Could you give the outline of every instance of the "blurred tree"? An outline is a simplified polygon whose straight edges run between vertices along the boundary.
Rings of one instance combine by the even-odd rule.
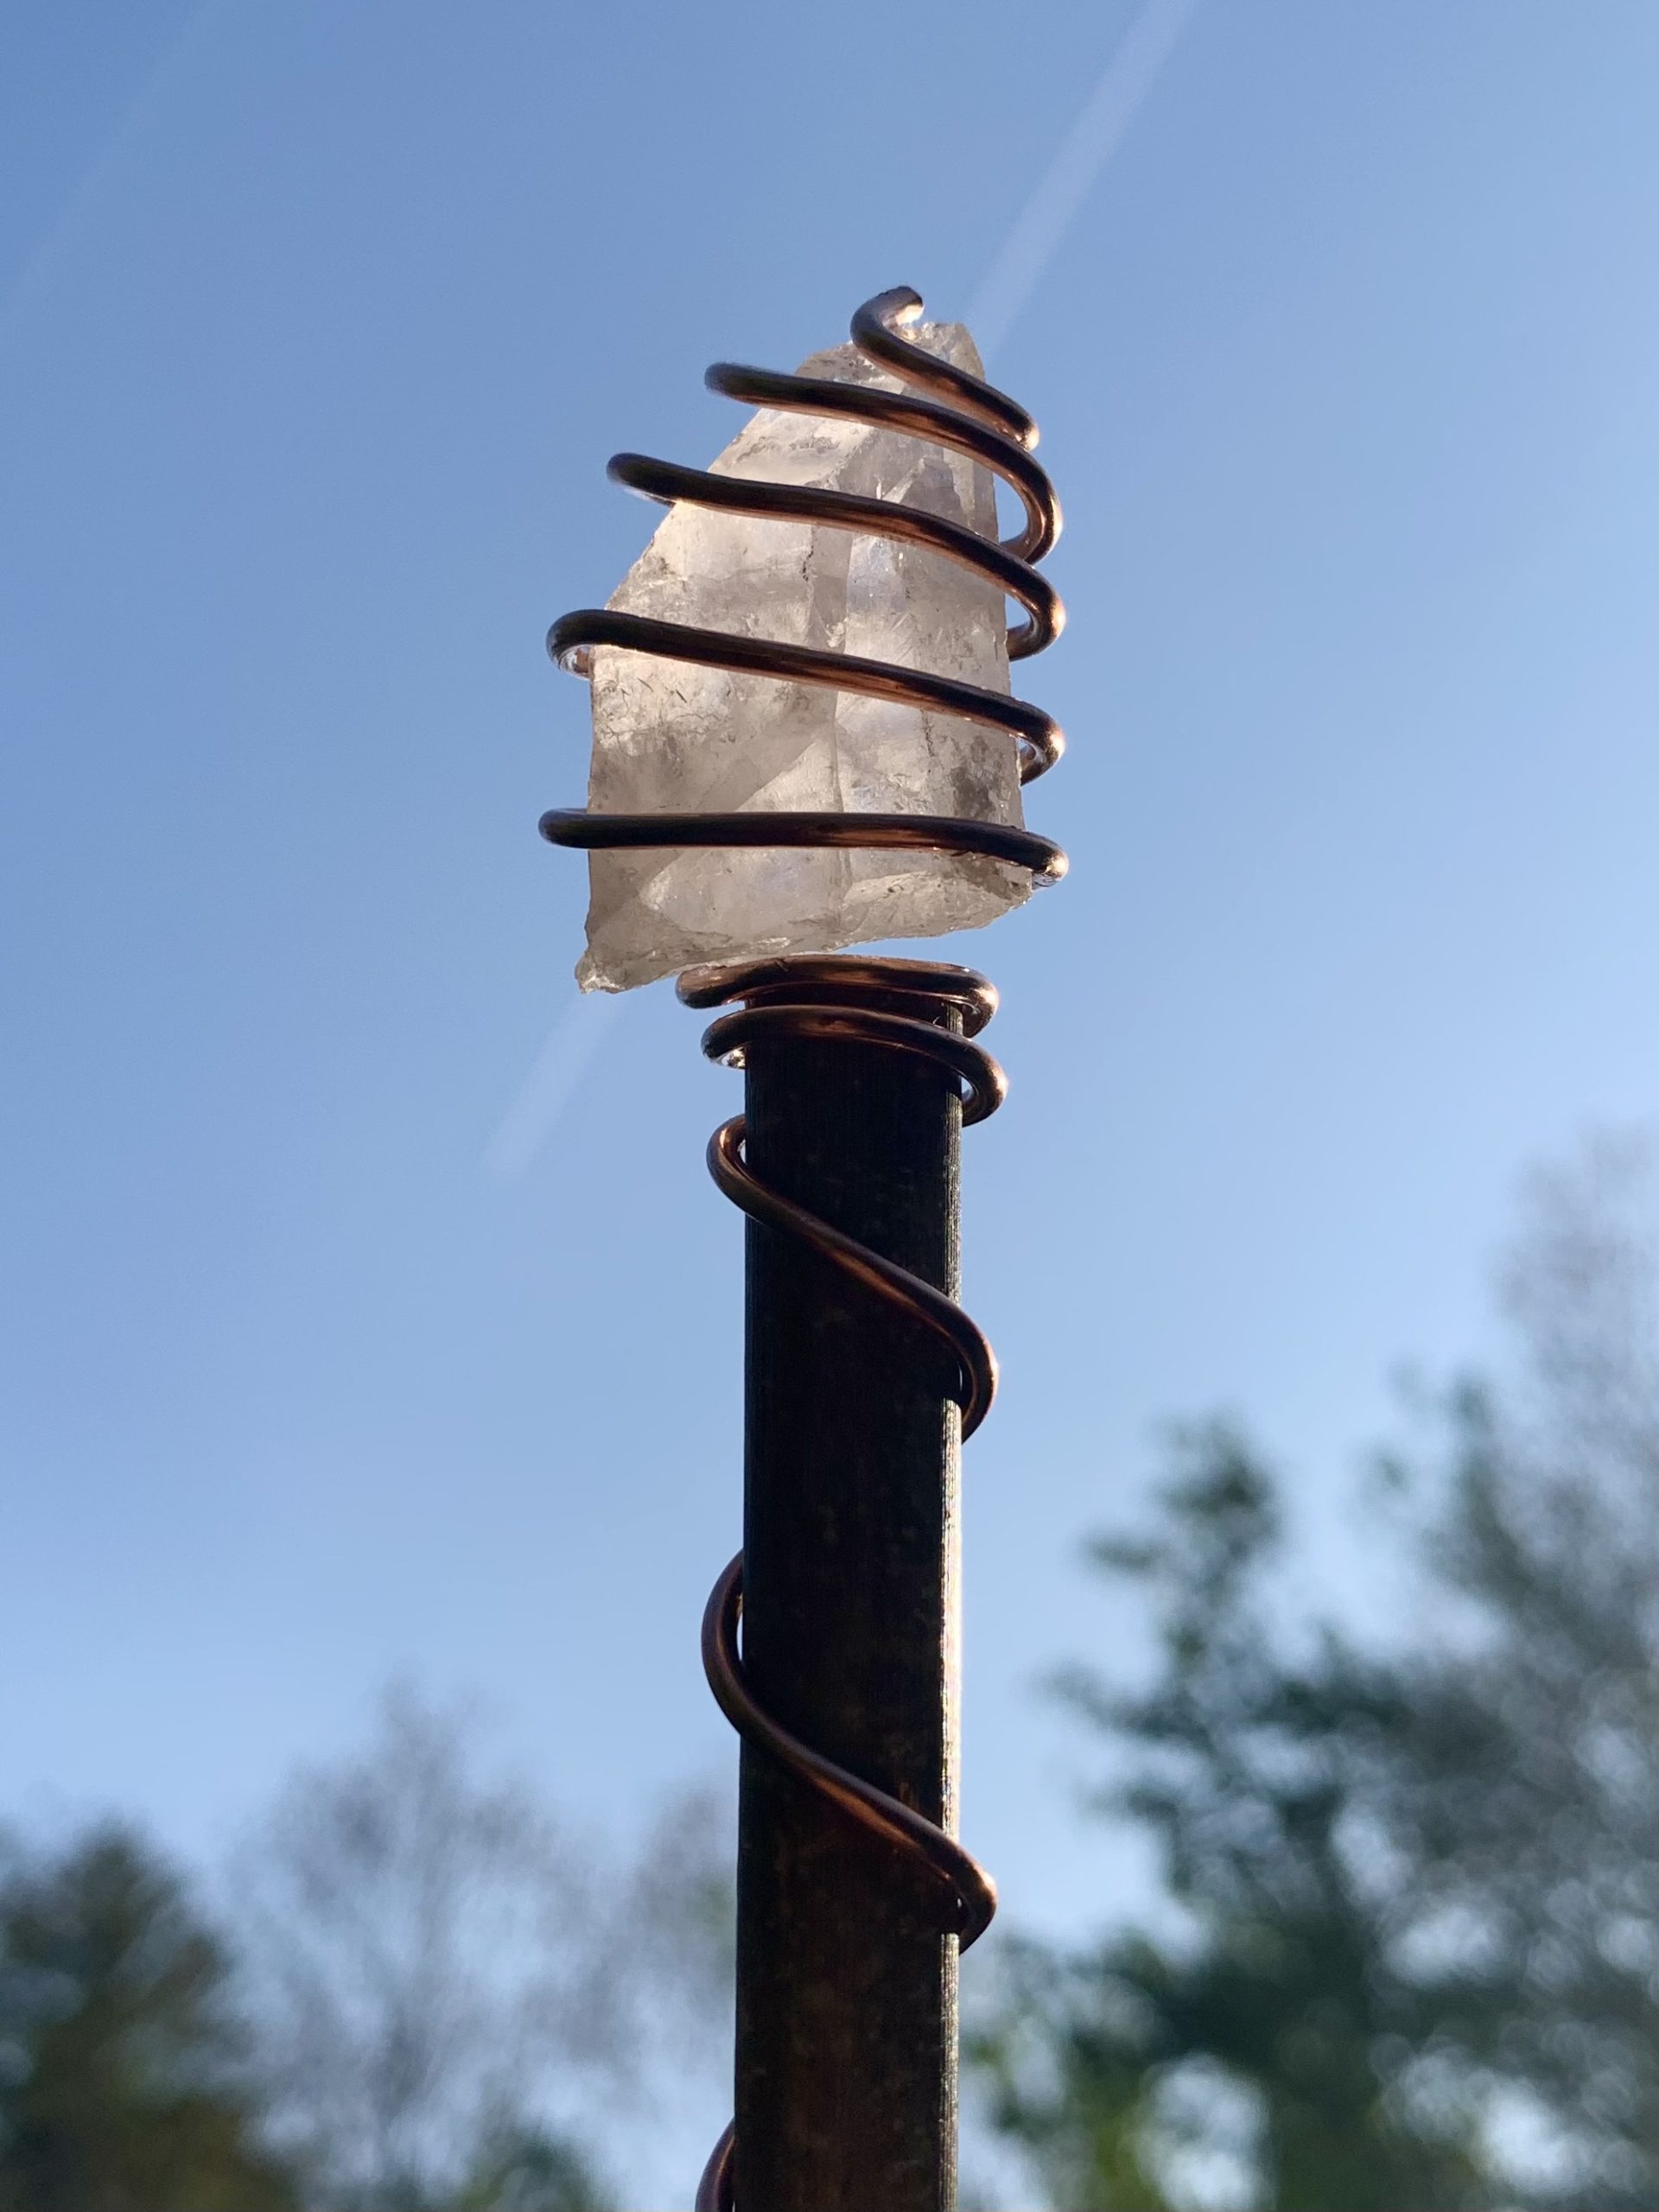
[[[57,1856],[10,1849],[0,1880],[0,2212],[270,2212],[296,2202],[285,2177],[259,2145],[257,2113],[241,2071],[245,2052],[226,2005],[228,1964],[218,1941],[193,1912],[179,1881],[131,1833],[111,1826],[83,1837]]]
[[[1185,1434],[1154,1538],[1092,1546],[1096,1563],[1144,1584],[1160,1611],[1159,1673],[1150,1689],[1125,1694],[1078,1673],[1062,1684],[1068,1700],[1137,1758],[1132,1779],[1102,1797],[1157,1837],[1173,1926],[1118,1933],[1090,1954],[1062,1961],[1025,1946],[1011,1960],[1009,2013],[979,2050],[995,2079],[1000,2122],[1032,2145],[1059,2205],[1135,2212],[1180,2199],[1180,2177],[1207,2164],[1248,2178],[1249,2197],[1293,2212],[1395,2212],[1484,2202],[1469,2108],[1431,2063],[1450,2015],[1466,2016],[1474,1993],[1443,1974],[1397,1969],[1395,1951],[1414,1910],[1409,1872],[1376,1833],[1376,1802],[1410,1718],[1404,1686],[1331,1635],[1295,1662],[1275,1635],[1261,1585],[1281,1540],[1272,1484],[1234,1433],[1220,1427]]]
[[[626,2024],[623,2043],[637,2062],[635,2087],[660,2100],[663,2074],[709,2075],[719,2083],[717,2103],[729,2100],[732,2075],[732,2020],[735,1963],[735,1810],[729,1791],[696,1788],[671,1794],[654,1819],[635,1861],[620,1870],[605,1920],[596,1929],[590,1971]]]
[[[520,2128],[483,2147],[474,2170],[461,2190],[454,2212],[607,2212],[609,2200],[599,2190],[588,2164],[568,2140],[538,2130]]]
[[[1285,1536],[1274,1484],[1236,1433],[1221,1426],[1185,1433],[1149,1538],[1095,1543],[1094,1564],[1145,1593],[1159,1622],[1158,1659],[1151,1684],[1132,1691],[1077,1670],[1060,1692],[1111,1747],[1115,1773],[1095,1802],[1154,1840],[1163,1874],[1163,1912],[1077,1955],[1014,1945],[1000,2002],[974,2044],[1001,2126],[1030,2150],[1058,2205],[1095,2212],[1210,2202],[1306,2212],[1519,2204],[1643,2212],[1659,2203],[1659,1302],[1637,1154],[1604,1144],[1573,1173],[1540,1181],[1505,1280],[1525,1356],[1503,1400],[1465,1387],[1440,1407],[1443,1450],[1415,1529],[1424,1578],[1438,1593],[1433,1634],[1382,1650],[1289,1617],[1278,1565]],[[1408,1534],[1377,1503],[1376,1541]],[[1396,1493],[1418,1478],[1395,1462]]]
[[[578,2148],[543,2117],[573,2073],[614,2060],[622,2020],[591,1966],[587,1933],[600,1910],[586,1862],[526,1790],[480,1776],[466,1712],[438,1710],[402,1688],[385,1696],[375,1735],[364,1752],[298,1772],[236,1868],[261,2056],[276,2134],[304,2177],[308,2205],[359,2212],[584,2212],[601,2202],[600,2189]]]

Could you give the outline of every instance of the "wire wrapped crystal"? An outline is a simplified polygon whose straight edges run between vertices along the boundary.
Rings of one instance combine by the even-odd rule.
[[[588,806],[593,814],[804,810],[935,815],[1019,826],[1022,820],[1016,747],[1006,733],[944,713],[813,683],[718,669],[600,644],[589,652],[594,739]],[[927,547],[809,523],[749,516],[684,503],[674,505],[608,604],[624,613],[897,664],[1007,695],[1010,690],[1003,595],[994,581]],[[895,851],[671,849],[593,851],[586,953],[576,971],[583,989],[625,990],[699,963],[823,950],[880,939],[930,936],[988,923],[1029,895],[1029,872],[975,855]],[[712,474],[840,492],[925,511],[996,540],[994,479],[978,462],[930,441],[858,420],[761,407],[712,466]],[[899,391],[901,382],[851,344],[810,356],[800,375]],[[977,377],[980,359],[962,325],[920,324],[906,334],[912,342]]]

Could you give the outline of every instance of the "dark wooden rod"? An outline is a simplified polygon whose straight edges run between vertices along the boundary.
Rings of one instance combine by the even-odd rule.
[[[950,1823],[956,1783],[958,1634],[957,1422],[947,1354],[796,1238],[748,1224],[744,1648],[746,1673],[760,1704],[808,1744],[937,1821]],[[739,1859],[735,2193],[740,2212],[950,2212],[956,2206],[957,1942],[941,1936],[938,1891],[762,1755],[745,1748],[741,1767]],[[944,1071],[859,1043],[758,1039],[747,1053],[748,1160],[760,1179],[950,1294],[957,1290],[960,1106]]]

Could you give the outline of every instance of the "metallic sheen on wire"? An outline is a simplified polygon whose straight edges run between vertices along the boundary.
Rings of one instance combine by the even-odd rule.
[[[710,388],[752,404],[858,419],[946,446],[981,461],[1012,489],[1024,508],[1024,527],[1001,543],[894,503],[714,474],[625,453],[610,462],[612,478],[651,497],[920,543],[991,579],[1027,609],[1027,619],[1008,633],[1010,660],[1030,657],[1058,636],[1064,618],[1058,595],[1032,564],[1052,548],[1061,527],[1058,497],[1032,453],[1039,435],[1029,416],[1003,393],[931,353],[902,334],[922,316],[921,296],[902,287],[868,301],[852,319],[852,338],[861,352],[925,396],[716,363],[707,373]],[[586,676],[594,647],[615,648],[862,694],[987,724],[1016,742],[1021,784],[1035,780],[1060,758],[1062,731],[1044,710],[998,692],[903,665],[603,609],[581,609],[560,617],[549,632],[548,651],[561,666]],[[988,857],[1029,870],[1035,888],[1060,880],[1066,856],[1053,842],[1019,827],[953,817],[752,809],[728,813],[609,814],[585,810],[550,810],[541,817],[540,834],[556,845],[588,849],[706,847],[916,849]]]
[[[1058,636],[1065,616],[1057,594],[1033,564],[1052,547],[1061,525],[1058,499],[1032,454],[1039,434],[1030,416],[1004,393],[927,352],[903,334],[922,315],[920,296],[905,288],[880,295],[856,311],[850,333],[860,351],[912,387],[900,393],[718,363],[707,372],[710,388],[748,404],[854,418],[943,445],[989,467],[1020,501],[1023,527],[1001,543],[913,509],[822,489],[753,482],[624,453],[610,462],[612,478],[649,497],[919,543],[991,579],[1025,611],[1007,640],[1011,662],[1031,657]],[[823,955],[693,967],[677,979],[681,1001],[696,1008],[729,1007],[704,1033],[704,1052],[733,1067],[758,1038],[829,1039],[922,1058],[960,1094],[964,1126],[983,1120],[1003,1102],[1002,1071],[973,1039],[996,1010],[995,988],[970,969],[916,960]],[[1029,703],[921,670],[604,610],[579,610],[552,625],[548,648],[560,665],[588,676],[598,645],[858,692],[980,722],[1017,746],[1021,784],[1036,779],[1059,759],[1065,740],[1052,717]],[[965,1948],[986,1929],[996,1908],[991,1878],[947,1831],[795,1738],[760,1706],[747,1684],[741,1656],[742,1554],[716,1580],[702,1624],[704,1668],[716,1702],[745,1740],[798,1777],[842,1818],[863,1827],[933,1880],[942,1929]],[[986,856],[1030,869],[1035,888],[1065,874],[1066,855],[1050,840],[1016,826],[944,817],[753,810],[722,814],[609,814],[585,810],[550,810],[538,825],[550,843],[584,849],[698,847],[929,850]],[[997,1386],[995,1354],[970,1316],[938,1289],[770,1189],[747,1166],[742,1116],[716,1129],[707,1155],[714,1181],[750,1218],[807,1243],[849,1278],[931,1336],[950,1355],[964,1440],[986,1416]],[[735,2139],[728,2126],[709,2159],[696,2196],[697,2212],[733,2212]]]

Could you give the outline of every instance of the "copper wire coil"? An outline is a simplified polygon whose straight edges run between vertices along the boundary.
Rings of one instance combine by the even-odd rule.
[[[1003,393],[918,346],[902,334],[922,315],[921,296],[903,287],[868,301],[852,319],[852,339],[864,354],[918,389],[903,392],[716,363],[706,374],[710,389],[753,405],[855,419],[949,447],[988,468],[1021,502],[1024,525],[1001,542],[898,503],[810,487],[757,482],[623,453],[609,463],[612,479],[664,504],[683,502],[764,518],[785,519],[922,544],[989,579],[1026,609],[1007,639],[1010,661],[1031,657],[1058,635],[1065,613],[1051,583],[1033,566],[1056,543],[1061,522],[1058,497],[1031,452],[1039,435],[1029,416]],[[600,608],[565,613],[549,630],[548,651],[563,668],[587,676],[594,648],[607,647],[860,694],[983,724],[1015,741],[1022,785],[1047,772],[1064,751],[1064,733],[1043,709],[1004,694],[899,664]],[[755,809],[723,814],[614,814],[567,808],[545,812],[538,827],[550,843],[589,850],[690,847],[916,849],[988,857],[1029,870],[1034,889],[1060,880],[1066,857],[1053,842],[1017,826],[953,817]]]
[[[1038,653],[1058,634],[1065,616],[1057,594],[1034,567],[1057,540],[1061,514],[1052,485],[1032,455],[1037,426],[1014,400],[904,336],[923,311],[919,295],[901,288],[867,302],[851,321],[855,345],[910,387],[899,392],[717,363],[706,375],[709,388],[749,404],[862,421],[950,448],[990,469],[1021,504],[1023,525],[1001,542],[913,508],[816,488],[761,483],[623,453],[610,462],[611,478],[652,499],[893,538],[928,548],[988,579],[1025,611],[1007,638],[1010,662]],[[998,1064],[973,1039],[996,1009],[995,988],[972,971],[943,963],[842,955],[766,959],[689,969],[677,979],[680,999],[695,1008],[732,1007],[704,1032],[704,1052],[734,1067],[758,1038],[830,1039],[920,1058],[938,1067],[961,1092],[964,1127],[983,1119],[1001,1105],[1007,1087]],[[1020,784],[1035,780],[1060,758],[1065,737],[1047,713],[1010,696],[893,664],[595,608],[563,615],[549,632],[549,651],[563,668],[588,676],[595,647],[625,650],[861,694],[979,722],[1016,746]],[[1022,827],[951,817],[755,809],[728,813],[613,814],[575,809],[549,810],[538,826],[550,843],[582,849],[802,848],[941,852],[989,858],[1029,870],[1034,888],[1059,880],[1068,863],[1057,843]],[[871,1832],[931,1878],[939,1895],[941,1929],[965,1948],[985,1930],[996,1908],[991,1878],[948,1832],[796,1738],[759,1706],[745,1681],[741,1646],[742,1554],[716,1580],[702,1625],[704,1668],[715,1700],[744,1740],[798,1776],[842,1816]],[[963,1439],[985,1418],[997,1386],[995,1354],[972,1319],[944,1293],[785,1198],[752,1173],[744,1154],[745,1122],[737,1116],[714,1133],[707,1159],[716,1185],[752,1219],[806,1242],[849,1277],[930,1333],[950,1355]],[[733,2212],[734,2128],[728,2126],[707,2164],[696,2194],[697,2212]]]
[[[540,817],[539,832],[550,843],[582,849],[692,848],[908,849],[981,855],[1028,868],[1037,888],[1061,880],[1068,866],[1065,854],[1052,840],[1007,825],[951,817],[821,811],[753,810],[724,814],[606,814],[581,810],[549,810]]]
[[[741,1068],[746,1049],[759,1039],[838,1039],[919,1058],[939,1068],[960,1091],[964,1127],[984,1120],[1001,1104],[1007,1087],[1001,1068],[974,1039],[996,1009],[996,992],[988,979],[963,968],[910,960],[824,956],[691,968],[676,986],[682,1002],[702,1010],[741,1002],[705,1030],[702,1048],[711,1059]],[[944,1827],[815,1751],[774,1720],[752,1695],[744,1675],[740,1638],[743,1560],[740,1552],[715,1582],[702,1618],[702,1648],[705,1674],[720,1708],[746,1742],[797,1776],[841,1816],[866,1829],[931,1879],[939,1897],[941,1929],[965,1949],[988,1928],[997,1905],[991,1876]],[[752,1219],[807,1243],[843,1273],[935,1338],[950,1355],[957,1372],[948,1393],[959,1408],[964,1441],[989,1412],[998,1381],[994,1351],[964,1309],[930,1283],[829,1224],[753,1176],[745,1160],[746,1121],[739,1115],[715,1129],[707,1159],[715,1185]],[[735,2127],[728,2126],[713,2151],[696,2193],[696,2212],[732,2212]]]

